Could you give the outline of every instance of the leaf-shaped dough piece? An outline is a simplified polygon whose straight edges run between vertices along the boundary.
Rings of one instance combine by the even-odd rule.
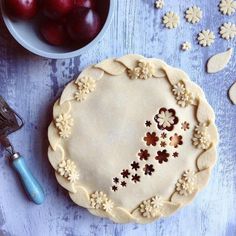
[[[233,48],[231,48],[224,52],[220,53],[213,56],[208,60],[207,67],[207,72],[210,73],[216,73],[222,70],[226,67],[229,62],[233,52]]]
[[[233,104],[236,105],[236,82],[230,87],[229,92],[229,97]]]
[[[89,195],[87,191],[84,187],[78,186],[77,185],[76,192],[76,193],[69,192],[71,193],[69,193],[70,197],[74,203],[75,202],[78,206],[79,205],[85,208],[90,208],[90,202]]]

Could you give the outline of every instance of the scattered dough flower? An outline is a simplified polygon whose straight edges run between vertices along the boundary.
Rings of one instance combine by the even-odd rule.
[[[60,137],[64,138],[68,138],[69,137],[71,133],[71,129],[73,125],[73,119],[70,114],[62,114],[58,116],[55,120],[55,125],[57,128],[59,132]]]
[[[96,81],[90,77],[86,77],[88,76],[84,77],[83,77],[76,81],[75,83],[78,87],[78,90],[84,92],[86,94],[87,94],[95,90],[96,85]]]
[[[100,209],[105,209],[103,208],[104,206],[102,205],[108,201],[107,195],[105,194],[101,191],[96,191],[95,193],[91,194],[90,201],[90,203],[93,208]]]
[[[162,197],[158,196],[156,196],[152,198],[151,201],[151,205],[153,205],[153,207],[157,208],[161,210],[161,209],[163,206],[163,201]]]
[[[128,70],[128,75],[130,78],[131,79],[141,79],[145,80],[151,78],[153,76],[154,72],[154,68],[151,62],[146,61],[142,60],[141,59],[138,63],[138,66],[136,67],[132,70]]]
[[[220,34],[222,38],[227,40],[232,39],[236,36],[236,25],[230,22],[228,23],[224,23],[220,28]]]
[[[176,13],[172,12],[168,12],[168,14],[167,12],[163,18],[163,24],[164,24],[166,28],[172,29],[177,27],[179,24],[179,17]]]
[[[181,49],[184,51],[187,51],[191,49],[191,43],[189,42],[185,42],[181,45]]]
[[[164,6],[164,0],[156,0],[155,5],[156,8],[158,9],[162,9]]]
[[[209,46],[213,43],[214,43],[215,37],[214,33],[209,30],[202,30],[199,34],[197,39],[198,39],[199,44],[204,47]]]
[[[188,170],[184,172],[182,176],[178,181],[176,185],[176,191],[181,195],[187,196],[188,195],[192,193],[196,188],[196,178],[194,174],[194,172]]]
[[[219,6],[220,10],[222,13],[222,14],[226,15],[230,15],[234,13],[236,10],[236,1],[234,0],[221,0]]]
[[[195,6],[188,8],[186,12],[185,13],[185,17],[187,21],[193,24],[195,24],[199,22],[201,20],[202,16],[202,12],[200,8],[196,6]]]

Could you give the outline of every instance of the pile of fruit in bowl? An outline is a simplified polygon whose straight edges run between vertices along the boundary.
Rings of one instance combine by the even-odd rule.
[[[51,45],[63,47],[72,47],[81,48],[93,40],[101,30],[106,20],[109,6],[109,0],[37,0],[5,0],[5,5],[8,15],[15,20],[20,21],[29,21],[37,19],[37,31],[44,41]]]

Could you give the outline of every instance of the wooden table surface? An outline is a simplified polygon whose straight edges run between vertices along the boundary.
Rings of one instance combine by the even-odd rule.
[[[230,47],[235,47],[235,39],[230,42],[221,39],[218,34],[218,29],[221,24],[228,21],[236,23],[236,14],[229,16],[220,15],[217,5],[220,0],[195,0],[183,1],[165,0],[166,4],[164,10],[156,10],[153,6],[153,0],[116,0],[116,9],[112,25],[106,33],[104,38],[93,49],[75,59],[59,60],[44,59],[31,54],[17,44],[9,34],[2,22],[0,24],[0,92],[7,100],[24,118],[26,122],[25,127],[10,137],[18,150],[27,158],[27,162],[42,184],[46,193],[46,200],[43,205],[37,206],[28,201],[14,173],[11,169],[6,158],[0,158],[0,236],[56,236],[123,235],[135,235],[150,236],[154,235],[173,236],[199,236],[203,235],[216,236],[226,235],[231,236],[236,235],[236,134],[236,107],[231,104],[227,96],[228,89],[235,80],[236,58],[235,53],[226,69],[219,73],[210,75],[205,72],[206,61],[211,55],[225,50]],[[106,219],[94,217],[85,210],[73,204],[69,198],[67,192],[60,187],[55,180],[54,173],[47,159],[47,128],[51,119],[52,105],[61,92],[66,83],[87,66],[109,57],[118,57],[130,53],[138,53],[150,57],[161,58],[171,65],[179,67],[187,72],[193,80],[203,88],[207,98],[215,111],[221,140],[218,150],[219,156],[217,164],[213,171],[210,181],[209,186],[198,195],[192,204],[186,207],[173,216],[147,225],[132,224],[118,225]],[[201,22],[196,25],[187,24],[183,17],[185,9],[195,3],[201,7],[204,16]],[[180,15],[181,23],[178,29],[170,30],[164,29],[161,23],[161,16],[171,9]],[[210,48],[201,48],[196,41],[196,36],[199,31],[208,28],[214,31],[216,35],[215,43]],[[180,52],[180,44],[185,41],[191,41],[193,48],[188,52]]]

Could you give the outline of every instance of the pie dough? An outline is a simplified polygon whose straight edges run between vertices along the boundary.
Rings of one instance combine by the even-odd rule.
[[[195,196],[207,183],[216,160],[216,147],[218,140],[218,135],[213,110],[207,102],[203,92],[197,85],[190,81],[189,77],[181,70],[172,67],[157,59],[149,59],[139,55],[127,55],[117,59],[108,59],[83,71],[76,80],[69,83],[63,92],[61,97],[55,104],[53,110],[53,118],[48,131],[50,145],[48,153],[49,159],[55,170],[56,177],[60,185],[67,189],[72,200],[77,204],[88,209],[92,214],[102,217],[107,217],[118,223],[136,222],[141,223],[148,223],[160,218],[169,216],[179,209],[192,201]]]

